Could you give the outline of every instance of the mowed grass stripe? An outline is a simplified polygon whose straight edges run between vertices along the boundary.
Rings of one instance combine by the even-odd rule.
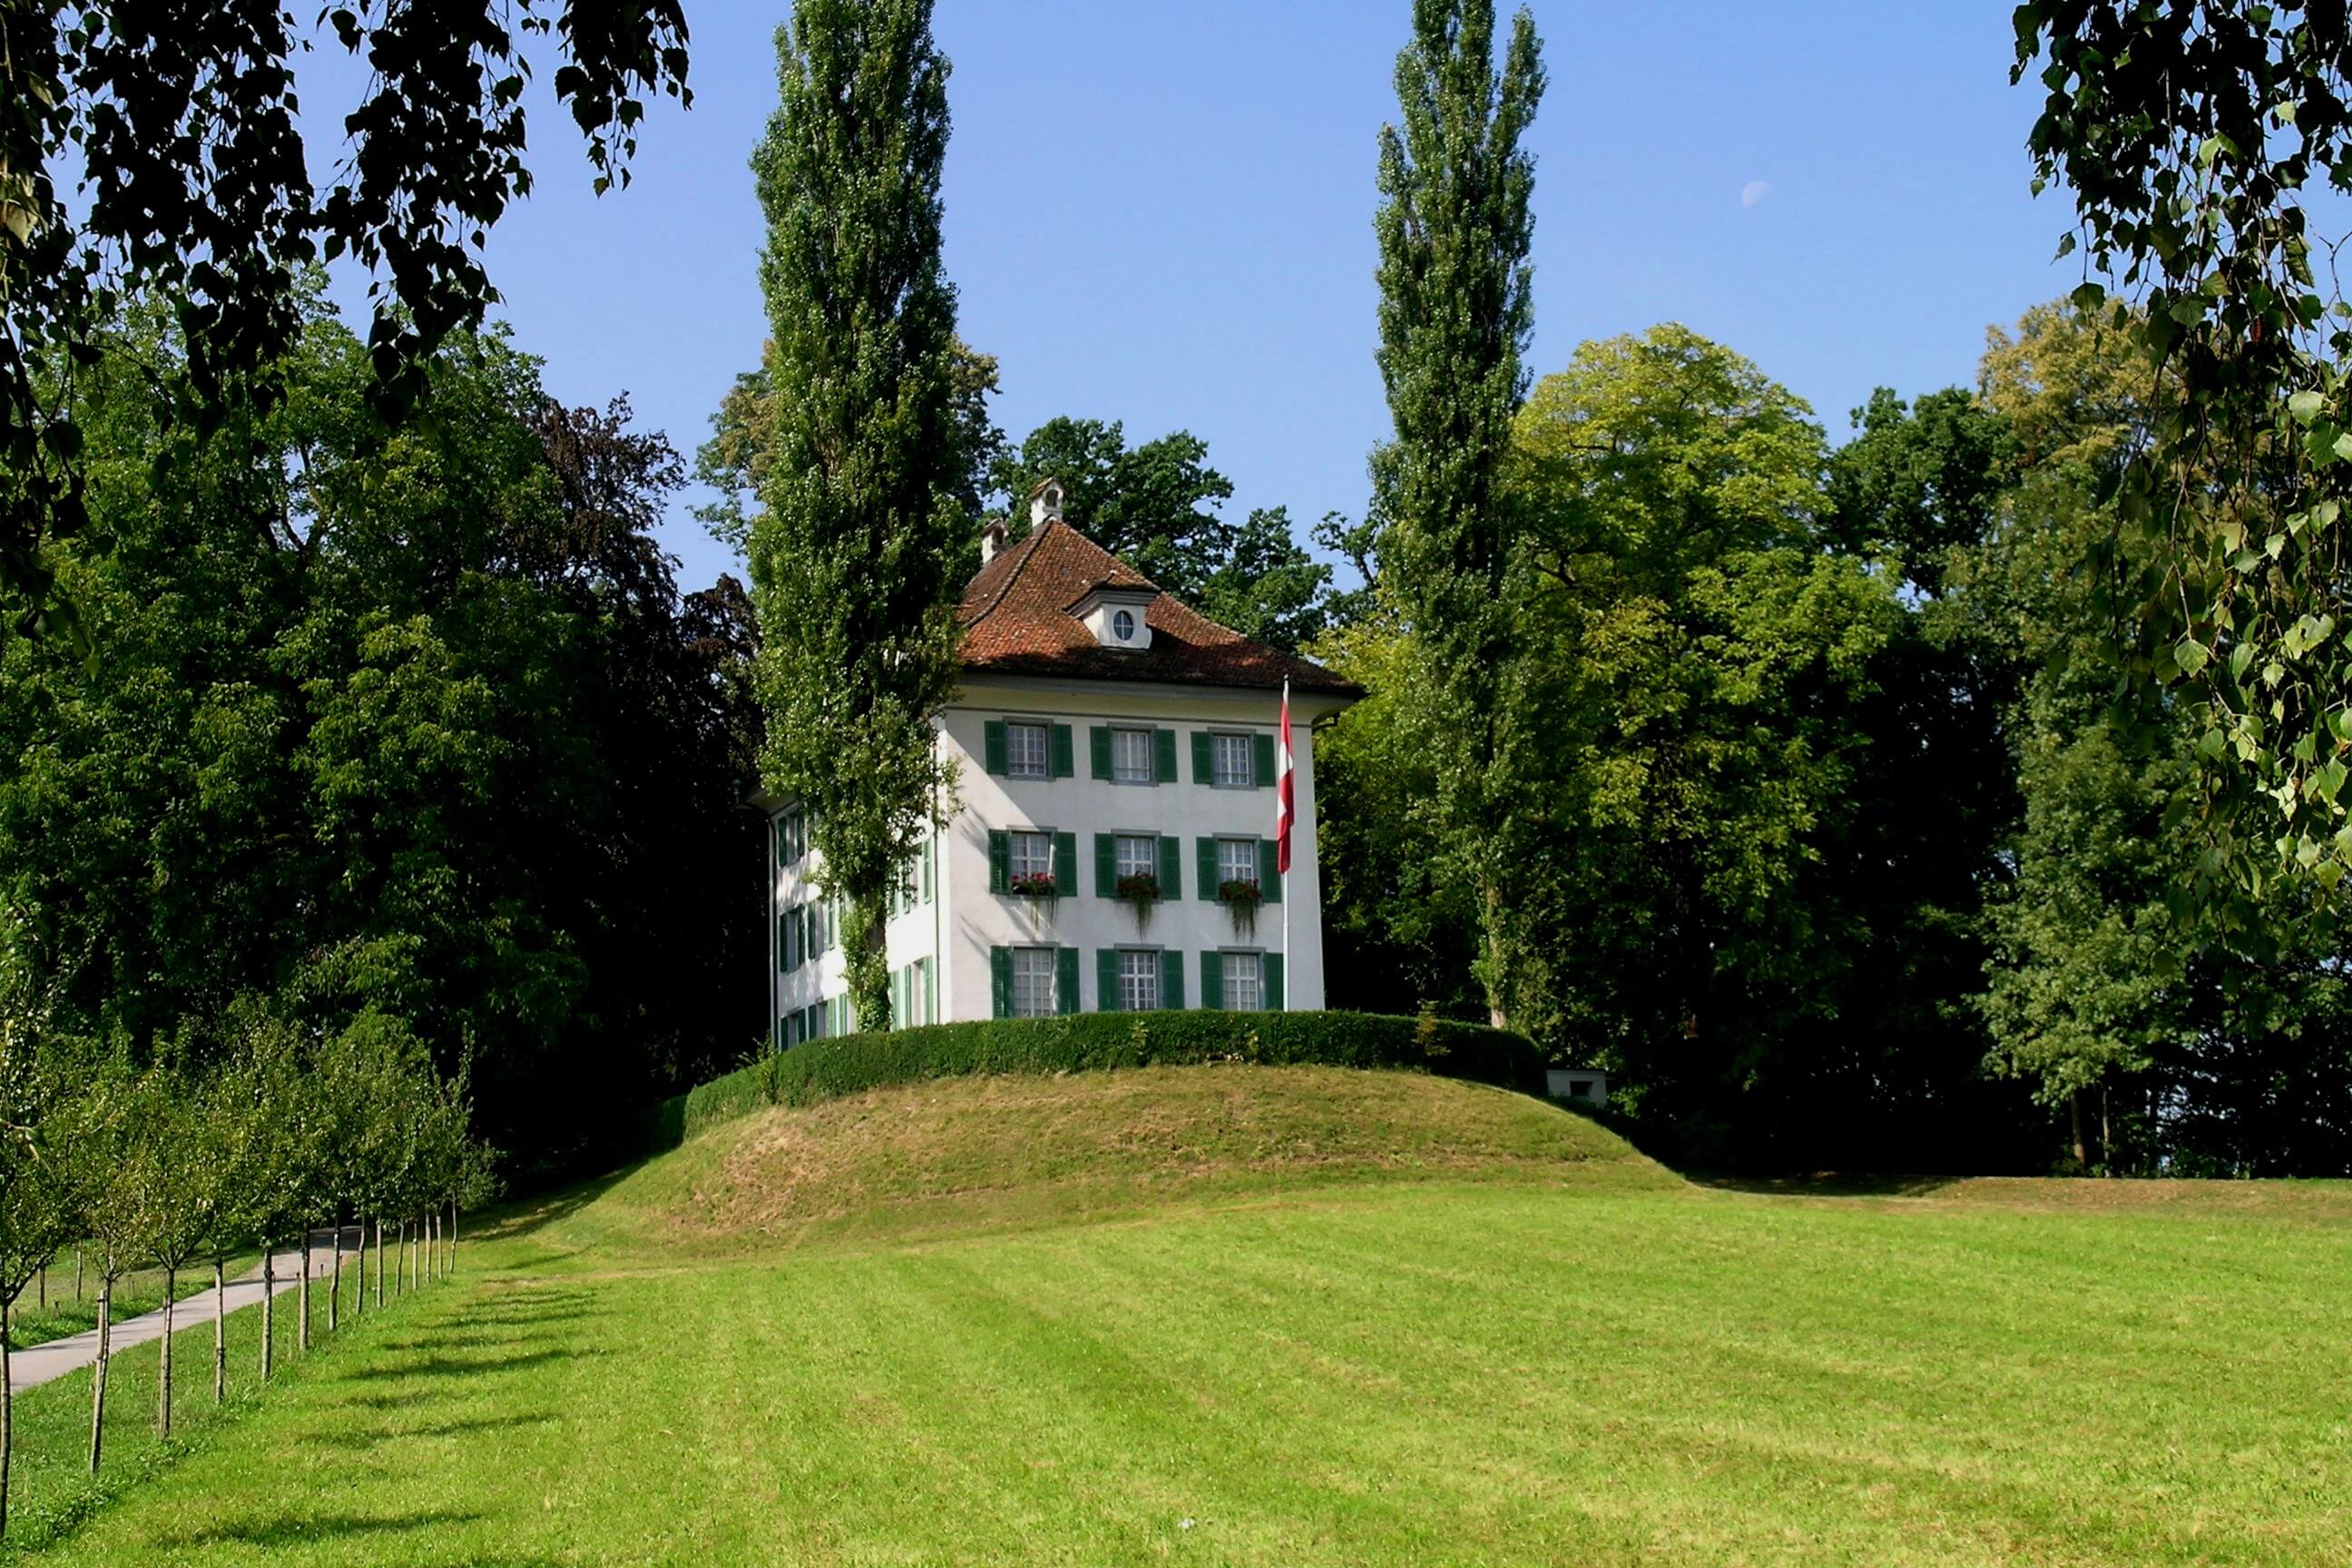
[[[1553,1134],[1494,1140],[1493,1103],[1463,1111],[1493,1180],[1467,1180],[1442,1129],[1423,1129],[1419,1175],[1371,1163],[1353,1184],[1297,1183],[1264,1154],[1285,1142],[1282,1096],[1317,1097],[1296,1140],[1319,1164],[1347,1157],[1343,1121],[1444,1115],[1444,1089],[1382,1100],[1379,1080],[1351,1079],[1343,1114],[1308,1075],[1207,1068],[1162,1104],[1129,1168],[1154,1184],[1150,1203],[1105,1220],[1106,1193],[1032,1151],[1022,1168],[1056,1173],[1013,1205],[971,1191],[976,1150],[1005,1146],[1002,1126],[894,1177],[887,1098],[863,1108],[859,1147],[837,1155],[868,1195],[887,1191],[912,1242],[826,1218],[839,1205],[823,1190],[746,1198],[802,1242],[710,1235],[673,1206],[691,1185],[654,1166],[469,1248],[467,1279],[340,1345],[37,1562],[373,1564],[837,1563],[2298,1563],[2332,1562],[2352,1532],[2352,1358],[2342,1194],[2231,1188],[2224,1203],[2002,1184],[1899,1200],[1748,1195],[1534,1158]],[[1038,1126],[1131,1117],[1140,1074],[1105,1097],[1087,1079],[988,1097]],[[935,1103],[923,1136],[959,1135]]]

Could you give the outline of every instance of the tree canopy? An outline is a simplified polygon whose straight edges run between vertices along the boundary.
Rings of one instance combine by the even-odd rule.
[[[957,679],[955,601],[971,543],[966,484],[972,455],[960,437],[960,393],[955,297],[940,266],[940,176],[949,132],[947,64],[931,34],[929,0],[800,0],[778,37],[782,101],[751,160],[769,230],[760,270],[772,333],[764,457],[755,458],[761,510],[749,524],[749,564],[763,640],[757,670],[768,726],[761,762],[768,787],[808,810],[828,889],[850,900],[845,942],[856,1014],[868,1028],[891,1025],[885,932],[887,896],[925,836],[946,820],[954,779],[931,727]]]
[[[476,327],[495,293],[480,258],[487,228],[530,189],[524,99],[539,37],[551,40],[553,92],[583,137],[598,190],[627,179],[647,96],[687,100],[687,22],[677,0],[624,7],[538,0],[510,5],[353,6],[319,13],[321,40],[369,63],[366,92],[341,121],[344,156],[318,157],[302,136],[292,62],[310,42],[279,6],[105,0],[94,5],[9,6],[0,26],[0,397],[8,414],[0,477],[0,586],[21,626],[40,626],[58,610],[41,541],[85,526],[88,474],[73,384],[121,302],[142,294],[169,299],[180,341],[171,411],[211,430],[245,397],[267,405],[279,389],[271,371],[303,329],[302,275],[314,263],[349,255],[377,277],[367,362],[376,411],[395,414],[424,390],[428,357],[450,332]],[[69,201],[59,181],[79,168],[85,197]]]

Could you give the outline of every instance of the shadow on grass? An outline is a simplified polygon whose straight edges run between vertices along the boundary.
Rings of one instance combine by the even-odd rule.
[[[183,1536],[173,1544],[196,1547],[236,1543],[268,1548],[376,1535],[395,1535],[447,1525],[471,1523],[485,1516],[476,1513],[444,1510],[422,1510],[415,1514],[383,1517],[314,1513],[289,1514],[268,1520],[247,1520],[220,1524]]]
[[[383,1428],[361,1435],[357,1441],[370,1447],[412,1439],[449,1437],[533,1426],[562,1419],[554,1411],[529,1411],[494,1416],[457,1418],[397,1428]],[[383,1402],[387,1405],[413,1406],[414,1400]]]
[[[1921,1197],[1933,1195],[1964,1183],[1969,1178],[1956,1175],[1890,1174],[1829,1173],[1765,1175],[1685,1171],[1679,1173],[1693,1184],[1717,1190],[1764,1195],[1826,1197]]]
[[[601,1357],[610,1353],[601,1350],[547,1348],[523,1353],[467,1358],[435,1354],[419,1361],[357,1369],[351,1375],[355,1379],[367,1381],[474,1377],[524,1369],[554,1362]]]

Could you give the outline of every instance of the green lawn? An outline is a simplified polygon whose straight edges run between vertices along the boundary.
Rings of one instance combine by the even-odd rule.
[[[466,1251],[460,1279],[361,1325],[28,1562],[62,1564],[1049,1563],[2313,1563],[2342,1561],[2352,1534],[2352,1192],[2341,1186],[1971,1183],[1855,1197],[1728,1191],[1678,1184],[1577,1119],[1492,1091],[1383,1075],[1217,1068],[911,1089],[735,1123],[602,1190],[516,1216]],[[88,1399],[79,1377],[28,1394],[20,1497],[53,1517],[63,1479],[44,1459]]]

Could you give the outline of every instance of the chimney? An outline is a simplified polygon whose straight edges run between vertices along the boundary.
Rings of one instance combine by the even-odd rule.
[[[1034,488],[1029,498],[1029,510],[1033,528],[1042,527],[1045,522],[1062,518],[1064,489],[1058,479],[1048,478]]]
[[[1007,531],[1004,519],[992,519],[984,523],[980,532],[980,545],[982,563],[985,566],[1004,548]]]

